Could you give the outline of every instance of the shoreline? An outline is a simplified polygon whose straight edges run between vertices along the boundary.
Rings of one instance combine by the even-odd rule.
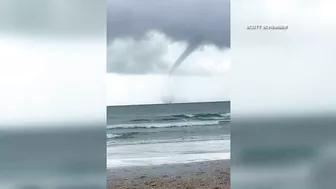
[[[208,161],[188,163],[178,164],[166,164],[154,166],[136,166],[130,167],[108,168],[107,171],[107,183],[108,189],[117,189],[136,188],[151,189],[155,188],[170,189],[178,188],[182,189],[186,188],[190,189],[194,188],[215,189],[230,189],[230,170],[229,166],[230,160],[214,160],[212,161]]]

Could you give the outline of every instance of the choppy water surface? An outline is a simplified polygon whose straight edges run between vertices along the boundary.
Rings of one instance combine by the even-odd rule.
[[[230,102],[209,102],[205,103],[168,104],[152,105],[122,106],[107,107],[107,166],[111,167],[141,165],[152,165],[210,160],[226,159],[230,159],[230,130],[229,126],[230,118]]]

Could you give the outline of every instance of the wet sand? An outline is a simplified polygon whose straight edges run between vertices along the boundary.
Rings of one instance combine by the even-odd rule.
[[[146,166],[119,168],[108,169],[108,177],[107,179],[108,189],[131,189],[135,188],[148,189],[196,189],[204,188],[205,189],[230,189],[230,181],[229,160],[219,160],[217,161],[211,161],[181,164],[172,164],[156,166]]]

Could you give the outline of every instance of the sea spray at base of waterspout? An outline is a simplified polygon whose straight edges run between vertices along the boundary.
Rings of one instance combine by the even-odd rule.
[[[173,92],[174,90],[172,89],[173,85],[173,79],[171,76],[176,69],[182,64],[187,57],[199,47],[201,41],[197,40],[192,43],[189,43],[188,45],[184,51],[175,62],[169,71],[169,73],[165,82],[164,84],[163,82],[163,90],[162,88],[163,93],[161,99],[162,102],[165,103],[172,103],[176,101],[175,96],[174,98]]]
[[[162,94],[161,101],[164,103],[172,103],[176,100],[174,100],[174,96],[173,91],[174,91],[172,87],[173,87],[172,85],[173,81],[172,83],[172,79],[169,74],[168,77],[164,81],[162,85]]]

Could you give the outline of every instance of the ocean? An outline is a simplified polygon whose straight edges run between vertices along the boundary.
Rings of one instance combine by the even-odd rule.
[[[230,171],[232,180],[231,184],[232,188],[243,189],[247,188],[252,189],[334,189],[336,184],[336,121],[335,116],[330,117],[325,115],[306,115],[299,117],[277,117],[270,119],[241,119],[237,116],[233,124],[231,132],[233,136],[231,152]]]
[[[211,160],[230,159],[230,102],[205,102],[203,103],[189,103],[167,104],[145,105],[119,106],[111,106],[107,107],[107,168],[117,167],[140,166],[180,163],[185,163]]]

